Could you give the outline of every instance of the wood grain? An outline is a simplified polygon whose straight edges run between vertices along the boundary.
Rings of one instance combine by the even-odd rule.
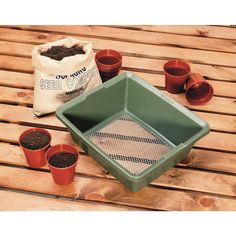
[[[236,68],[219,66],[213,65],[207,65],[194,63],[190,63],[191,69],[194,72],[200,73],[201,74],[209,79],[225,81],[236,81]],[[166,61],[166,60],[155,59],[147,58],[143,58],[139,57],[137,61],[137,57],[127,56],[123,56],[123,66],[126,68],[133,70],[138,70],[142,72],[154,72],[163,72],[163,66]]]
[[[176,101],[185,106],[191,109],[205,111],[211,112],[222,113],[228,114],[235,115],[236,108],[236,104],[235,99],[219,97],[213,97],[207,104],[201,105],[190,105],[186,99],[185,96],[185,94],[171,94],[165,91],[163,91],[163,92]]]
[[[112,48],[121,52],[121,53],[136,56],[154,58],[177,58],[186,60],[191,62],[195,62],[199,64],[211,64],[223,66],[228,66],[235,67],[236,58],[236,54],[230,53],[219,52],[199,50],[194,49],[176,48],[166,46],[162,46],[146,44],[127,42],[117,41],[87,37],[78,37],[82,40],[91,41],[94,49],[101,49]],[[4,41],[0,41],[0,54],[30,57],[34,45],[23,43]],[[63,38],[63,36],[59,36],[56,38]]]
[[[49,114],[49,115],[38,118],[34,118],[33,115],[33,109],[28,107],[21,106],[17,106],[5,104],[0,104],[0,120],[5,121],[12,123],[24,124],[31,125],[40,125],[45,127],[64,128],[65,128],[65,125],[56,118],[54,114]],[[212,130],[227,132],[236,133],[236,116],[224,115],[216,114],[212,113],[198,112],[194,111],[194,113],[202,118],[208,122]]]
[[[48,42],[57,40],[65,37],[67,35],[62,35],[45,33],[41,32],[29,31],[10,29],[6,29],[0,28],[0,39],[12,41],[19,42],[34,44],[40,44]],[[195,63],[191,65],[193,71],[203,74],[203,75],[213,79],[230,80],[235,81],[236,75],[236,68],[222,67],[224,66],[209,65],[199,64]],[[141,57],[137,60],[137,58],[123,55],[124,64],[126,67],[146,69],[153,70],[158,70],[158,71],[162,70],[162,67],[165,60],[153,59]],[[99,48],[94,47],[98,50]],[[95,46],[97,45],[92,45]]]
[[[14,87],[29,88],[33,88],[33,82],[34,76],[26,73],[21,73],[9,71],[0,70],[0,85],[5,85]],[[23,72],[28,72],[33,73],[32,61],[27,58],[21,58],[21,63],[25,62],[23,69],[18,65],[19,57],[3,56],[7,58],[2,62],[6,65],[1,66],[1,60],[0,63],[0,68],[11,70],[19,70]],[[214,94],[219,96],[230,97],[236,97],[236,87],[234,83],[219,81],[209,80],[214,89]],[[165,88],[165,82],[164,75],[158,74],[153,74],[141,72],[136,72],[137,68],[128,68],[136,74],[151,84],[160,88]],[[8,60],[12,63],[7,64]],[[125,70],[121,71],[122,72]]]
[[[235,28],[223,27],[218,26],[196,25],[197,26],[191,25],[181,25],[183,26],[177,25],[171,25],[167,26],[161,25],[139,25],[130,27],[141,30],[157,32],[162,32],[174,34],[189,35],[203,37],[216,38],[220,38],[234,40],[236,39],[236,33],[235,35],[236,30]]]
[[[28,167],[24,154],[19,146],[10,144],[8,143],[0,142],[0,149],[3,155],[0,156],[0,163],[8,164],[13,165]],[[98,177],[102,177],[106,178],[109,176],[107,171],[100,165],[91,157],[80,152],[80,157],[79,164],[76,168],[76,172],[81,174]],[[45,166],[40,169],[44,169],[48,170],[48,166]],[[77,147],[79,146],[75,146],[79,152],[80,151],[82,150]]]
[[[18,143],[18,139],[21,133],[30,128],[30,126],[25,126],[21,125],[4,123],[0,123],[0,140],[12,143]],[[50,130],[49,131],[54,138],[52,140],[52,145],[54,145],[62,143],[74,144],[70,135],[69,132]]]
[[[207,104],[201,105],[190,105],[186,99],[184,93],[180,94],[171,94],[165,91],[162,91],[172,98],[183,105],[191,109],[199,110],[204,111],[209,111],[218,113],[222,113],[235,115],[236,113],[236,107],[235,98],[216,97],[216,96],[211,99]],[[6,89],[6,87],[0,86],[0,91],[1,95],[0,98],[0,102],[12,103],[17,104],[21,104],[32,105],[33,103],[33,91],[28,89],[10,88],[10,87]],[[235,89],[235,86],[233,86],[232,91],[236,90]],[[33,83],[32,81],[31,84]]]
[[[5,103],[3,102],[15,104],[31,105],[33,100],[33,90],[7,87],[0,86],[0,102]]]
[[[204,137],[200,140],[193,146],[197,147],[204,148],[215,150],[219,150],[231,152],[235,152],[236,150],[236,135],[232,134],[215,132],[211,131],[208,135]],[[3,141],[11,142],[16,143],[20,134],[25,130],[29,128],[30,127],[15,124],[1,123],[0,124],[0,140]],[[50,130],[51,134],[56,138],[52,139],[54,144],[64,143],[73,143],[73,142],[70,136],[69,132]]]
[[[211,170],[236,174],[236,161],[235,154],[219,152],[203,150],[199,149],[192,149],[190,153],[186,159],[181,163],[177,164],[177,166],[182,166],[201,169],[204,170]],[[0,157],[0,163],[8,164],[13,165],[28,166],[26,161],[24,155],[19,146],[13,145],[6,143],[0,142],[0,149],[2,154]],[[77,167],[76,171],[82,174],[106,178],[110,176],[106,170],[100,165],[91,157],[80,152],[80,163]],[[47,168],[46,166],[42,168]]]
[[[44,197],[31,194],[20,193],[18,192],[6,191],[0,190],[0,211],[118,211],[137,210],[141,210],[140,208],[136,208],[120,206],[110,205],[92,202],[84,201],[74,201],[61,199],[57,199],[48,197]]]
[[[136,193],[131,192],[118,182],[114,180],[95,179],[87,177],[77,176],[72,184],[65,186],[59,186],[54,183],[49,173],[16,168],[0,166],[0,185],[4,187],[28,191],[44,193],[54,195],[69,197],[73,199],[78,199],[96,201],[114,203],[119,204],[153,209],[170,210],[236,210],[236,200],[228,198],[213,196],[206,194],[192,192],[188,192],[176,190],[176,191],[157,188],[146,187]]]
[[[0,69],[7,70],[14,70],[14,72],[16,71],[32,73],[33,71],[32,62],[30,58],[15,57],[7,55],[0,55]]]
[[[15,72],[9,71],[0,70],[0,85],[5,86],[21,88],[33,89],[34,87],[34,78],[32,74]]]
[[[190,190],[208,193],[218,194],[230,196],[235,196],[236,192],[233,186],[236,186],[236,180],[234,175],[227,175],[219,173],[213,173],[211,172],[188,169],[172,168],[161,176],[151,183],[152,186],[160,186],[178,189],[186,190]],[[77,165],[76,172],[87,176],[99,177],[104,178],[113,179],[115,178],[108,174],[103,167],[102,167],[95,161],[90,157],[85,155],[80,156],[79,164]],[[0,158],[1,163],[28,167],[23,153],[19,147],[12,145],[0,142],[0,150],[3,155]],[[215,167],[223,162],[214,157],[213,152],[212,155],[207,157],[210,158],[214,158],[214,161],[208,160],[208,162],[213,163],[215,160]],[[231,164],[231,170],[233,166],[235,171],[236,160],[231,159],[226,157],[226,163]],[[40,169],[44,169],[48,170],[48,166],[45,166]],[[203,160],[207,158],[202,154]],[[190,154],[190,159],[195,154]],[[202,156],[198,154],[199,158]],[[208,181],[204,181],[206,178]],[[220,158],[224,160],[224,158]]]
[[[135,42],[151,44],[158,45],[164,45],[180,47],[187,48],[192,48],[199,49],[220,51],[227,52],[236,52],[236,46],[233,40],[218,39],[202,37],[191,36],[171,34],[158,32],[151,32],[136,30],[117,28],[102,26],[84,26],[68,25],[64,26],[50,25],[25,25],[20,27],[21,29],[28,30],[46,31],[51,33],[52,32],[67,34],[74,34],[80,36],[86,36],[99,37],[130,42]]]
[[[181,163],[179,163],[179,165],[188,166],[193,168],[197,168],[210,170],[214,170],[218,171],[231,173],[236,174],[236,154],[234,153],[229,153],[213,151],[210,151],[198,149],[192,149],[190,153],[186,159]]]
[[[214,95],[222,96],[227,97],[231,97],[236,98],[236,86],[235,82],[233,83],[229,82],[225,82],[219,81],[209,80],[208,82],[213,86],[214,90]],[[133,72],[141,78],[145,80],[153,85],[162,89],[166,88],[165,87],[165,79],[164,75],[154,74],[139,72]],[[125,70],[121,71],[122,72]]]
[[[54,114],[50,114],[46,116],[43,116],[39,118],[37,117],[33,117],[33,109],[28,107],[20,106],[15,106],[4,104],[0,104],[0,120],[5,121],[12,122],[10,123],[28,124],[41,125],[49,127],[58,127],[66,129],[65,125],[60,121],[56,117]]]

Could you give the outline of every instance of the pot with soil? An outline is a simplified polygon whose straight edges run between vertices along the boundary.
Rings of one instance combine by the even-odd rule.
[[[70,184],[73,180],[75,175],[75,171],[77,163],[78,163],[79,155],[77,151],[73,146],[65,144],[60,144],[52,147],[47,151],[46,156],[46,160],[51,171],[54,182],[59,185],[65,185]]]
[[[19,138],[19,143],[21,147],[24,152],[26,158],[29,165],[30,166],[34,168],[38,168],[44,166],[46,163],[45,156],[46,150],[50,147],[51,137],[50,133],[47,130],[39,128],[30,128],[22,133]]]

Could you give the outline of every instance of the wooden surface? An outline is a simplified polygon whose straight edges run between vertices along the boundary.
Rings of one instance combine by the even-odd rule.
[[[236,28],[217,26],[0,26],[0,162],[0,210],[236,210],[236,45]],[[179,58],[187,60],[191,65],[192,70],[202,74],[213,85],[215,92],[213,99],[207,105],[195,106],[189,105],[185,98],[184,94],[176,95],[166,93],[204,119],[210,124],[211,132],[205,137],[197,142],[187,158],[137,193],[130,192],[112,176],[91,157],[86,155],[80,147],[76,146],[80,153],[81,158],[76,170],[75,182],[68,186],[58,186],[53,182],[47,166],[36,170],[29,167],[18,144],[18,138],[21,133],[30,127],[42,127],[48,129],[53,137],[53,144],[73,142],[65,126],[53,115],[45,116],[41,118],[34,119],[32,113],[34,76],[31,61],[31,52],[34,45],[40,44],[60,39],[66,36],[70,36],[92,41],[95,53],[99,49],[112,48],[121,52],[123,56],[123,71],[128,70],[133,72],[160,89],[164,91],[164,78],[162,68],[165,61],[171,58]]]

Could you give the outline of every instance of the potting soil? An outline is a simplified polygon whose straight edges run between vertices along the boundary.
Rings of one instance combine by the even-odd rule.
[[[31,150],[35,150],[40,149],[46,146],[47,146],[50,141],[50,138],[46,133],[38,131],[32,131],[23,137],[21,141],[20,141],[22,146],[26,148]]]
[[[85,54],[85,53],[82,48],[83,47],[79,47],[76,45],[73,46],[69,48],[64,46],[53,46],[46,51],[42,52],[41,55],[48,57],[55,60],[61,61],[64,57],[73,56],[79,54]]]
[[[76,162],[77,159],[75,154],[67,152],[59,152],[61,153],[57,153],[51,156],[49,160],[49,164],[55,167],[59,168],[63,168],[68,167],[72,165]]]

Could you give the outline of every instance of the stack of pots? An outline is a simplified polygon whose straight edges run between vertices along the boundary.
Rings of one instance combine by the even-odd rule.
[[[184,87],[186,84],[185,94],[187,101],[192,105],[201,105],[206,103],[212,99],[214,92],[213,87],[205,80],[203,76],[197,73],[191,73],[191,69],[189,65],[185,61],[181,60],[170,60],[165,63],[163,67],[165,76],[165,86],[166,90],[170,93],[176,94],[180,93],[184,91]]]

